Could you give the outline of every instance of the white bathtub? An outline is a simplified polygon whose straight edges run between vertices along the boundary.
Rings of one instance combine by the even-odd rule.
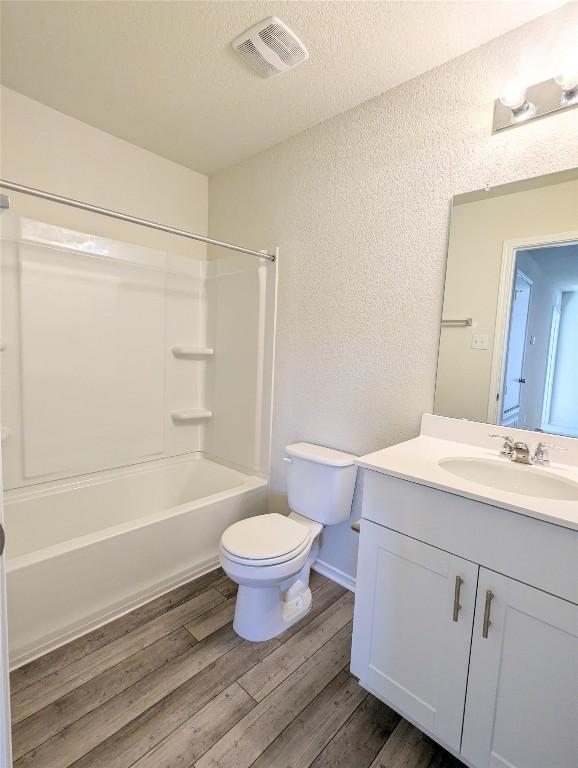
[[[14,668],[174,587],[218,565],[218,541],[223,530],[235,520],[264,512],[267,481],[260,477],[247,475],[196,456],[158,461],[28,488],[8,491],[5,496],[9,630],[11,663]]]

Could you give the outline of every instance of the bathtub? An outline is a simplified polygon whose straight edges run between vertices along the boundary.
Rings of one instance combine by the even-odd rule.
[[[10,655],[13,668],[64,643],[217,566],[219,537],[227,526],[242,518],[264,512],[267,481],[261,477],[244,474],[194,454],[38,485],[33,488],[12,490],[5,493],[5,514]]]

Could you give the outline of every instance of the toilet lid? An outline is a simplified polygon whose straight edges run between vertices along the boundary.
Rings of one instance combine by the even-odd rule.
[[[224,533],[221,540],[222,547],[234,556],[249,560],[266,560],[283,556],[302,548],[309,538],[311,532],[308,527],[277,513],[272,513],[244,519],[230,526]]]

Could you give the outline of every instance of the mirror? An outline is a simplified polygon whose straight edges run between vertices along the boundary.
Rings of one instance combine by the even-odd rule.
[[[434,409],[435,414],[519,428],[578,437],[578,169],[566,171],[455,197],[452,206]]]

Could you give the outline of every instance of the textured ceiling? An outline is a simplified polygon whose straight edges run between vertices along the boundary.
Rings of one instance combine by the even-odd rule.
[[[453,58],[563,3],[555,0],[533,2],[264,2],[110,1],[40,2],[3,0],[2,5],[2,83],[19,92],[110,133],[201,172],[214,173]],[[294,71],[267,81],[249,71],[230,48],[231,39],[269,14],[279,16],[303,39],[311,59]]]

